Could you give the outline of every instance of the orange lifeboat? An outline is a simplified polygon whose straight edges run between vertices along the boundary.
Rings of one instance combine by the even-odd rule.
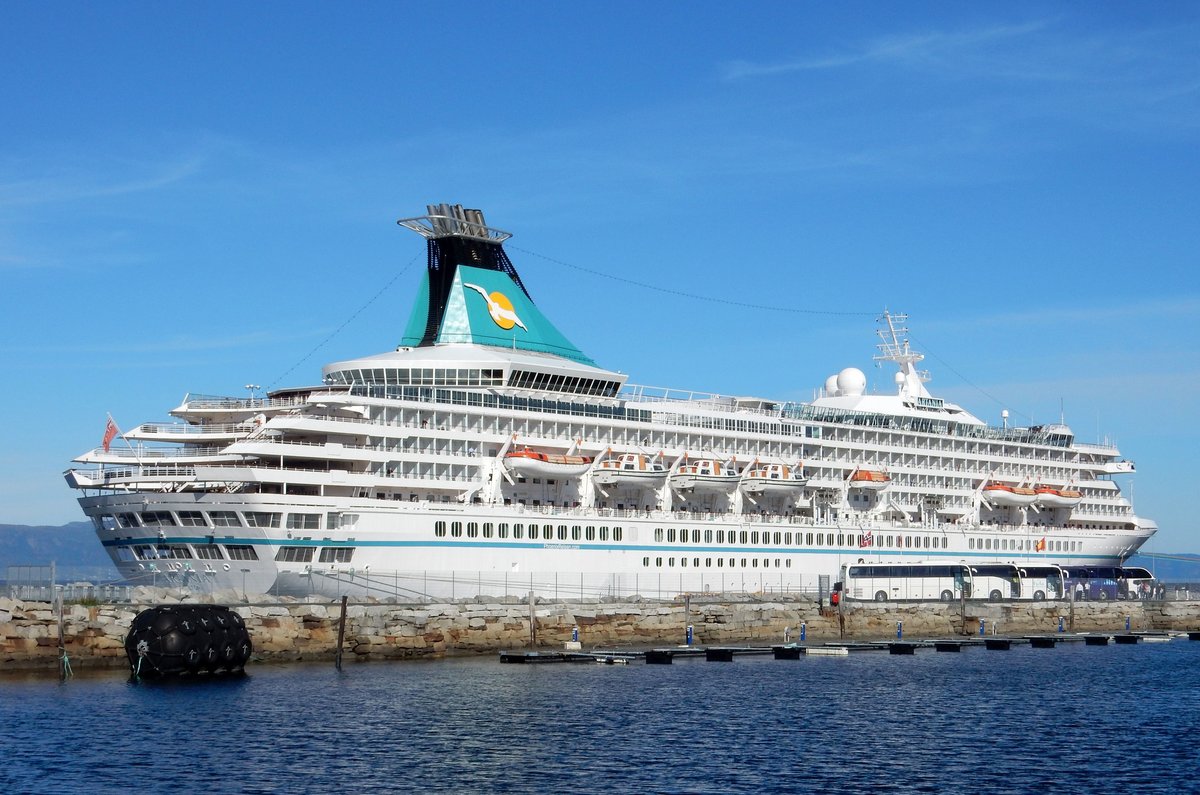
[[[849,481],[850,488],[878,491],[886,489],[890,482],[890,478],[885,472],[860,468],[854,471],[851,475]]]
[[[806,485],[808,479],[799,467],[793,467],[783,464],[759,464],[748,469],[741,481],[741,489],[748,495],[771,494],[794,494]]]
[[[592,472],[593,483],[603,486],[659,486],[666,478],[668,473],[661,463],[652,460],[652,456],[636,453],[624,453],[614,458],[603,461]]]
[[[1046,486],[1039,486],[1034,489],[1037,496],[1037,504],[1052,508],[1069,508],[1079,504],[1082,499],[1082,493],[1076,490],[1062,489]]]
[[[581,475],[590,467],[593,459],[588,456],[565,455],[541,452],[525,448],[506,453],[504,460],[509,469],[525,476],[560,477],[573,477]]]
[[[982,493],[985,499],[994,505],[1010,507],[1024,507],[1032,505],[1038,498],[1038,494],[1034,489],[1016,486],[996,482],[992,482],[985,486]]]

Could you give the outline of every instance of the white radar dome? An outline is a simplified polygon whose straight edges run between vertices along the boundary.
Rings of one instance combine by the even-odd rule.
[[[842,370],[837,376],[836,381],[839,392],[843,395],[848,396],[860,396],[864,393],[866,385],[866,376],[862,371],[856,368],[850,367]]]
[[[824,389],[827,396],[831,397],[835,397],[839,395],[838,382],[838,376],[836,375],[831,375],[826,379]]]

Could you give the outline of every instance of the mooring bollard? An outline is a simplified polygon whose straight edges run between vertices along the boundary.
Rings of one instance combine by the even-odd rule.
[[[897,640],[902,640],[902,621],[897,621],[897,630],[896,632]]]
[[[686,628],[686,645],[690,647],[693,645],[693,625],[689,624]]]
[[[805,643],[806,637],[806,622],[802,622],[800,626],[800,641]]]
[[[981,618],[979,622],[979,634],[982,638],[985,634],[985,629],[986,619]]]

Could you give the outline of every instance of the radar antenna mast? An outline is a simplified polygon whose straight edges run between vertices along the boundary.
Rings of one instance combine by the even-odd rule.
[[[910,330],[904,325],[908,319],[908,315],[903,313],[893,314],[886,310],[877,320],[880,325],[876,332],[881,341],[877,346],[880,352],[872,358],[877,362],[889,361],[897,364],[901,375],[897,379],[901,395],[911,398],[932,397],[923,385],[931,379],[928,370],[918,370],[915,365],[924,359],[924,355],[912,349],[907,335]]]

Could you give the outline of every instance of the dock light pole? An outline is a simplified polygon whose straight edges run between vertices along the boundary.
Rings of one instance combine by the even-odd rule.
[[[260,389],[260,385],[256,384],[247,384],[243,386],[249,391],[249,395],[250,399],[254,399],[256,391]]]

